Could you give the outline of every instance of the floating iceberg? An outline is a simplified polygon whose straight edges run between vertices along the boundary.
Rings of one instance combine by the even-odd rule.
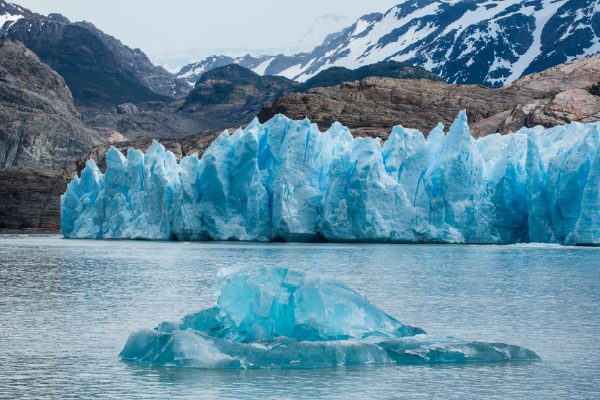
[[[178,323],[163,322],[153,330],[141,330],[131,335],[120,355],[123,360],[166,366],[208,368],[316,368],[358,364],[413,364],[524,361],[540,360],[534,352],[517,346],[497,343],[468,342],[453,338],[431,337],[421,329],[405,325],[371,304],[357,293],[340,282],[307,277],[301,273],[282,268],[260,268],[220,276],[217,283],[218,300],[215,307],[186,316]]]
[[[573,124],[546,129],[537,127],[506,135],[497,134],[478,139],[471,137],[465,112],[461,112],[446,134],[440,124],[426,138],[418,131],[397,126],[383,145],[378,138],[353,138],[348,129],[337,123],[324,133],[308,121],[293,121],[280,114],[262,125],[255,121],[231,135],[225,131],[214,141],[202,157],[187,156],[178,163],[174,155],[155,141],[145,154],[131,148],[125,157],[113,147],[106,155],[107,170],[104,175],[91,160],[79,176],[74,178],[62,198],[62,234],[68,238],[288,241],[440,242],[445,243],[507,243],[540,242],[570,244],[600,245],[600,124]]]

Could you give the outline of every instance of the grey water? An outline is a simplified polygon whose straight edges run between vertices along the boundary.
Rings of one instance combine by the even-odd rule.
[[[86,241],[66,240],[56,236],[0,236],[0,398],[136,398],[268,399],[307,398],[354,399],[431,398],[544,399],[561,398],[598,399],[600,394],[600,249],[537,245],[493,246],[186,243],[127,241]],[[117,357],[129,334],[139,328],[150,328],[164,320],[176,320],[191,312],[211,306],[215,300],[212,288],[218,269],[262,265],[283,266],[341,280],[404,323],[424,328],[427,332],[473,340],[505,342],[531,348],[541,356],[542,362],[431,366],[360,366],[315,370],[214,370],[155,368],[122,362]]]

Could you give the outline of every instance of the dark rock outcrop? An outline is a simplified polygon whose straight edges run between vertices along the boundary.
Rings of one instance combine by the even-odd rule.
[[[361,80],[370,77],[383,77],[399,79],[427,79],[435,81],[442,81],[439,76],[421,67],[414,66],[410,64],[393,61],[384,61],[373,64],[364,66],[353,70],[342,67],[331,67],[319,73],[305,82],[299,87],[304,91],[317,87],[329,87],[338,85],[347,82],[351,82]]]
[[[139,112],[138,108],[135,104],[131,103],[122,103],[124,104],[120,104],[115,107],[115,113],[118,114],[134,114]]]
[[[55,168],[63,167],[87,152],[102,141],[99,133],[84,127],[76,110],[70,92],[62,78],[48,66],[40,61],[37,56],[18,42],[7,38],[0,38],[0,170],[15,166]]]
[[[197,83],[179,110],[188,114],[200,115],[224,127],[247,123],[260,111],[263,104],[284,93],[292,91],[298,87],[297,83],[283,77],[267,76],[261,76],[250,70],[235,64],[231,64],[224,67],[217,68],[203,75]]]
[[[175,77],[163,68],[154,66],[141,50],[129,48],[116,39],[104,33],[88,22],[71,22],[66,18],[58,14],[52,14],[47,17],[19,7],[11,12],[18,12],[23,17],[0,28],[0,33],[23,43],[31,50],[38,55],[40,59],[54,69],[65,79],[77,103],[85,103],[118,104],[128,102],[139,102],[183,97],[191,90],[188,83]],[[0,14],[7,12],[9,4],[0,0]]]
[[[8,233],[13,232],[24,232],[41,233],[48,232],[57,233],[60,228],[60,197],[64,192],[69,179],[64,170],[27,168],[15,169],[11,168],[7,170],[0,170],[0,232]]]

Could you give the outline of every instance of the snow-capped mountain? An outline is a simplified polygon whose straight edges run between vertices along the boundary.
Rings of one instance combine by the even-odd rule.
[[[206,58],[199,62],[190,64],[183,67],[177,74],[179,78],[183,78],[194,84],[204,73],[214,69],[232,64],[237,64],[252,70],[260,75],[264,74],[263,68],[261,68],[261,64],[270,63],[274,57],[270,56],[262,56],[256,57],[249,55],[240,57],[218,56],[211,56]]]
[[[451,83],[473,83],[496,87],[511,82],[524,75],[542,70],[576,58],[600,52],[600,0],[406,0],[382,14],[378,13],[363,16],[351,26],[327,37],[323,44],[309,53],[302,53],[291,56],[249,57],[232,61],[262,74],[281,75],[302,82],[333,65],[353,68],[387,60],[403,61],[424,67]],[[200,74],[209,69],[211,63],[205,60],[200,63],[184,67],[187,79],[191,81],[199,77],[191,70]]]

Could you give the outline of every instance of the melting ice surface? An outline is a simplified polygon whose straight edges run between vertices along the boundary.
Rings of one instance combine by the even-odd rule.
[[[162,322],[153,330],[141,330],[131,335],[121,353],[121,359],[155,365],[204,368],[315,368],[359,364],[413,364],[524,361],[540,360],[534,352],[517,346],[500,343],[469,342],[453,338],[429,336],[421,329],[405,325],[370,303],[364,298],[340,282],[308,277],[302,273],[282,268],[258,268],[221,275],[217,282],[218,301],[215,307],[185,316],[179,323]]]
[[[446,134],[440,124],[426,138],[418,131],[396,126],[383,146],[379,139],[352,137],[348,129],[336,123],[324,134],[308,121],[294,121],[279,115],[262,125],[255,121],[231,135],[225,132],[214,141],[201,159],[194,155],[178,161],[156,141],[146,152],[130,149],[126,157],[112,147],[106,155],[107,170],[104,175],[91,160],[79,177],[74,177],[62,199],[61,233],[68,238],[288,241],[342,241],[496,243],[542,242],[600,245],[600,124],[573,124],[546,129],[537,127],[502,136],[498,134],[476,139],[471,136],[465,112],[461,112]]]

